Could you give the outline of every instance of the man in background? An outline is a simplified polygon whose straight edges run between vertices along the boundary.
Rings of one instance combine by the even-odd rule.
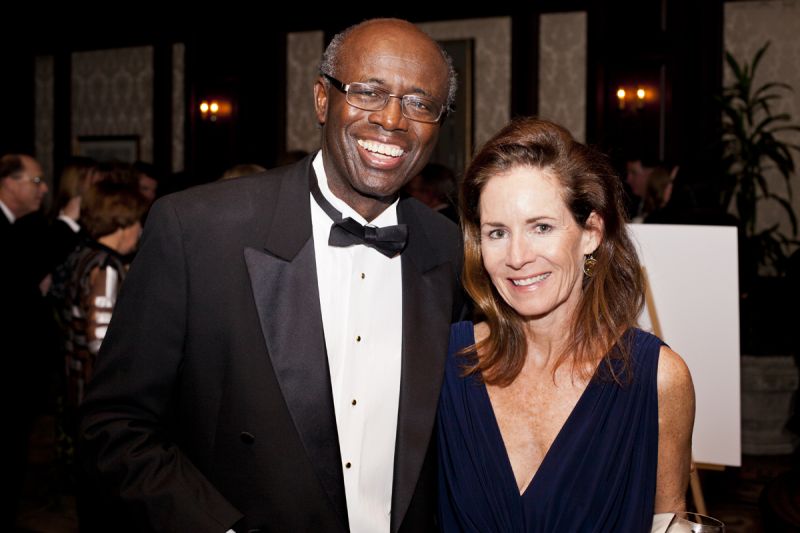
[[[2,404],[4,409],[4,434],[9,451],[4,454],[2,476],[7,496],[3,498],[0,530],[13,531],[27,463],[27,445],[31,424],[43,400],[46,375],[46,342],[50,317],[41,294],[46,288],[47,266],[43,264],[45,236],[36,225],[27,224],[25,217],[38,211],[48,190],[40,165],[33,157],[22,154],[9,154],[0,157],[0,248],[2,255],[0,262],[0,336],[2,344],[3,364]]]

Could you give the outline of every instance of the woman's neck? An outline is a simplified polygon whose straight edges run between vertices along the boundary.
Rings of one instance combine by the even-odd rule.
[[[122,239],[122,230],[123,229],[119,228],[112,233],[103,236],[97,239],[100,243],[109,248],[118,252],[120,251],[120,247]]]

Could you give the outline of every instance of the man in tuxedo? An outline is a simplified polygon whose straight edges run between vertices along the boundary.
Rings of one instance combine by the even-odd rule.
[[[436,469],[432,433],[451,321],[461,318],[463,303],[459,280],[461,256],[457,228],[412,198],[398,198],[400,188],[426,164],[455,91],[455,77],[447,56],[433,40],[405,20],[366,21],[336,36],[326,51],[314,89],[315,112],[321,127],[321,151],[292,165],[250,177],[221,181],[158,200],[150,213],[140,250],[124,285],[83,406],[83,453],[103,489],[120,496],[139,529],[178,532],[335,531],[374,532],[435,530]]]
[[[27,454],[28,435],[33,418],[37,414],[46,370],[43,359],[46,346],[43,341],[49,331],[48,315],[39,287],[47,271],[38,259],[42,253],[44,234],[20,219],[39,210],[48,188],[43,178],[41,166],[34,158],[23,154],[8,154],[0,158],[0,247],[2,254],[0,261],[0,292],[2,299],[0,306],[0,337],[2,344],[3,368],[6,378],[2,383],[5,429],[12,452],[4,455],[3,465],[5,493],[12,495],[3,499],[0,516],[0,530],[11,530],[15,522],[18,500],[23,485]]]

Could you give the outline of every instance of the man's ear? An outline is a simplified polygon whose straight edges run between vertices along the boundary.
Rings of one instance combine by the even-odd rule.
[[[317,79],[314,85],[314,97],[315,111],[319,125],[324,125],[327,119],[328,103],[328,94],[329,86],[323,82],[321,77]]]

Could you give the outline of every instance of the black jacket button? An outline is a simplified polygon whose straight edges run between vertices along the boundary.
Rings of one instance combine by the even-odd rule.
[[[245,444],[246,444],[250,445],[254,443],[255,439],[254,435],[248,432],[241,432],[240,437],[241,441]]]

